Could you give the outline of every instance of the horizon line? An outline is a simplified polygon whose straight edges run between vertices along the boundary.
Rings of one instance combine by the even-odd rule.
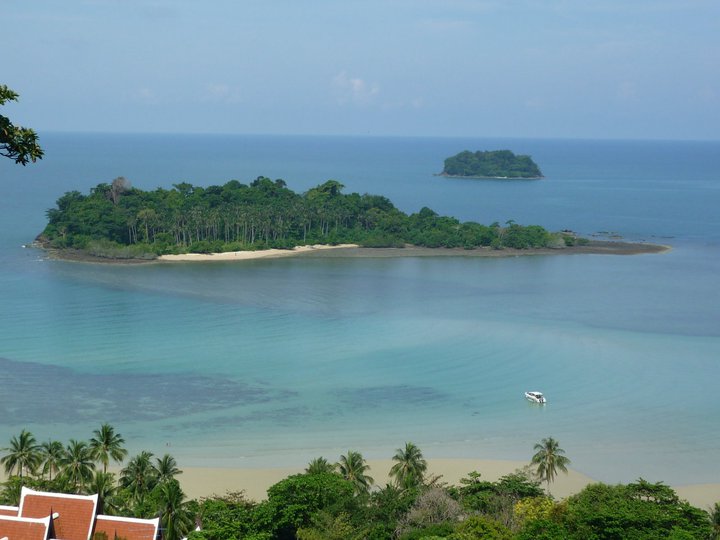
[[[677,139],[661,137],[654,138],[632,137],[597,137],[547,136],[499,135],[458,135],[406,134],[376,134],[322,133],[264,133],[242,132],[198,132],[144,131],[68,130],[35,130],[41,140],[43,132],[50,135],[116,135],[139,136],[178,136],[185,137],[189,136],[226,137],[292,137],[315,138],[342,138],[433,139],[480,139],[570,141],[604,141],[627,142],[682,142],[719,143],[720,139],[682,138]]]

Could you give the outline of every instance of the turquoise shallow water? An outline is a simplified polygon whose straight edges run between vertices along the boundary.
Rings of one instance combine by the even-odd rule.
[[[0,163],[0,176],[7,189],[0,202],[0,378],[4,396],[0,406],[0,442],[28,426],[40,439],[86,437],[104,420],[115,424],[133,448],[164,452],[169,444],[182,465],[237,466],[300,465],[321,454],[333,459],[351,447],[369,457],[388,457],[407,440],[416,441],[428,456],[529,459],[533,444],[546,435],[559,439],[577,469],[605,481],[626,481],[638,477],[675,483],[720,482],[717,384],[720,374],[720,249],[720,177],[712,170],[719,143],[268,137],[184,137],[52,134],[46,137],[47,159],[27,169]],[[340,180],[352,191],[385,194],[407,212],[424,206],[465,219],[515,221],[593,233],[601,230],[674,245],[664,255],[537,257],[520,258],[280,259],[239,263],[131,266],[95,265],[45,260],[41,252],[22,248],[44,225],[44,212],[66,189],[82,190],[122,174],[145,189],[186,180],[202,185],[237,178],[246,182],[261,174],[283,178],[299,192],[332,177]],[[475,182],[434,177],[444,157],[463,149],[501,147],[531,153],[548,177],[538,182]],[[542,409],[526,403],[521,394],[526,389],[542,389],[551,401]]]

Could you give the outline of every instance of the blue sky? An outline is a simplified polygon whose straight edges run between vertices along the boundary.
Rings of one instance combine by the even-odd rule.
[[[0,80],[21,94],[21,102],[2,109],[15,123],[49,131],[334,134],[608,138],[720,139],[720,1],[716,0],[220,0],[68,0],[2,0]]]

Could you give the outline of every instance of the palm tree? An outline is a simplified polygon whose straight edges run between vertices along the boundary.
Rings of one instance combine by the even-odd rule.
[[[570,459],[563,455],[565,451],[559,447],[559,442],[549,436],[533,446],[536,451],[531,460],[531,464],[536,465],[537,469],[536,474],[541,481],[546,481],[549,489],[549,484],[554,480],[557,475],[558,470],[567,473],[567,467],[570,463]]]
[[[182,470],[178,469],[176,460],[170,454],[166,454],[161,458],[156,458],[157,483],[162,483],[173,479],[177,475],[182,474]]]
[[[327,461],[324,457],[318,457],[309,462],[308,466],[305,470],[305,474],[311,474],[330,473],[334,472],[335,468],[332,464]]]
[[[405,489],[416,487],[422,484],[427,467],[427,462],[423,457],[420,449],[411,442],[407,442],[404,448],[397,449],[396,453],[392,459],[396,462],[392,467],[389,475],[395,478],[398,487]]]
[[[77,492],[79,488],[83,487],[89,483],[92,479],[95,468],[95,464],[92,457],[92,452],[87,442],[71,439],[68,444],[60,461],[61,475],[68,483],[72,485],[73,490]]]
[[[53,477],[53,473],[57,474],[60,470],[61,461],[65,450],[61,442],[57,441],[48,441],[41,444],[39,448],[41,455],[42,475],[49,474],[49,480],[52,481]]]
[[[114,427],[104,422],[98,430],[94,430],[94,437],[90,439],[90,446],[92,453],[93,459],[103,464],[103,472],[106,473],[110,459],[120,464],[129,452],[123,447],[125,441],[119,433],[115,433]]]
[[[369,467],[360,453],[353,451],[348,451],[347,456],[340,456],[340,460],[336,466],[341,476],[353,484],[356,493],[367,493],[370,487],[374,482],[373,478],[365,474]]]
[[[121,470],[120,483],[122,487],[129,489],[136,503],[142,503],[146,494],[149,493],[156,484],[157,472],[151,461],[153,454],[147,451],[142,451],[141,453],[129,460],[127,466]]]
[[[160,487],[159,499],[160,507],[159,513],[163,540],[179,540],[187,535],[193,526],[192,514],[187,508],[184,501],[185,495],[182,491],[177,480],[173,479],[163,483]]]
[[[111,473],[96,471],[86,490],[88,494],[98,494],[97,513],[101,514],[115,513],[118,509],[115,499],[117,492],[117,488],[115,480],[115,475]]]
[[[22,480],[20,477],[15,476],[10,478],[3,483],[2,484],[2,489],[0,492],[0,503],[4,505],[19,506],[23,487]]]
[[[720,539],[720,502],[716,502],[711,508],[709,512],[711,523],[713,527],[713,531],[711,537],[714,540]]]
[[[16,469],[20,478],[22,478],[25,471],[33,473],[40,463],[41,459],[41,455],[35,437],[29,432],[23,429],[19,436],[15,436],[11,439],[9,448],[2,449],[9,453],[2,457],[0,461],[4,466],[6,474],[11,474],[14,468]]]

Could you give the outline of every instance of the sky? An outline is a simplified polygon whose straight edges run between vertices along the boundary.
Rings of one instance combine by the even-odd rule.
[[[14,123],[43,131],[97,132],[445,136],[720,140],[720,0],[66,0],[1,0],[0,81],[20,94],[20,101],[0,108]]]

